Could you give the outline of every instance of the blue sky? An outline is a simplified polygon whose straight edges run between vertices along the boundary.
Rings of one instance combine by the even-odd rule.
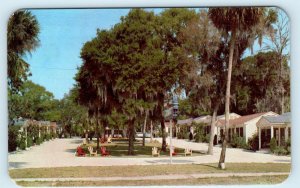
[[[77,72],[77,68],[82,64],[82,60],[80,58],[80,51],[84,43],[95,37],[97,28],[102,29],[108,29],[120,21],[120,17],[126,15],[129,11],[129,9],[32,9],[31,11],[36,17],[40,26],[40,32],[39,36],[40,42],[40,46],[33,52],[25,57],[26,61],[30,64],[30,68],[32,75],[29,79],[36,83],[45,87],[49,91],[53,93],[56,99],[61,99],[73,86],[75,84],[74,77]],[[255,51],[259,50],[258,43],[254,47]],[[245,51],[245,56],[251,55],[249,51]],[[163,9],[155,9],[154,12],[159,12]]]
[[[36,17],[40,26],[40,32],[39,37],[40,41],[40,45],[32,54],[25,57],[26,61],[30,64],[30,68],[32,75],[29,79],[36,83],[45,87],[46,89],[54,94],[55,98],[60,99],[70,90],[75,82],[73,78],[77,72],[76,68],[82,64],[80,57],[80,50],[84,43],[96,36],[96,32],[97,28],[102,29],[109,29],[115,24],[119,22],[121,16],[126,15],[130,9],[46,9],[30,10]]]

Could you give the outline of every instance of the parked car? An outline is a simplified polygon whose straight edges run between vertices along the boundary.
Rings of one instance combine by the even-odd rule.
[[[136,132],[136,137],[138,138],[142,138],[143,137],[143,133],[141,132]]]
[[[136,137],[139,138],[143,138],[143,133],[141,132],[136,132]],[[151,136],[151,134],[146,132],[145,135],[146,138],[150,138]]]

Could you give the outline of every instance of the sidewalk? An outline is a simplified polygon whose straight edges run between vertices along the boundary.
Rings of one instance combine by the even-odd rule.
[[[177,174],[163,175],[147,176],[143,176],[121,177],[101,177],[71,178],[73,177],[67,178],[22,178],[12,179],[15,181],[25,181],[29,182],[38,181],[46,181],[50,182],[57,181],[115,181],[122,180],[126,181],[133,180],[131,181],[144,180],[162,180],[183,179],[190,179],[209,178],[213,178],[234,177],[250,177],[267,176],[284,175],[288,175],[291,173],[274,172],[270,172],[268,173],[214,173],[202,174],[204,173],[196,174]]]

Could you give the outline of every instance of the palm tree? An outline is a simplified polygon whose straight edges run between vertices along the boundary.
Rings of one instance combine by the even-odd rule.
[[[209,15],[215,26],[219,29],[225,32],[226,35],[230,35],[229,48],[229,57],[227,79],[226,87],[225,106],[225,137],[222,143],[222,149],[219,162],[219,167],[223,169],[225,168],[225,160],[226,148],[228,137],[228,133],[227,129],[229,124],[229,115],[230,107],[229,109],[230,99],[230,90],[231,82],[232,66],[234,57],[234,53],[236,46],[237,41],[236,40],[238,35],[244,32],[252,31],[254,27],[260,23],[260,19],[264,14],[264,8],[209,8]]]
[[[10,88],[15,90],[18,89],[27,78],[29,69],[29,64],[25,62],[22,58],[22,56],[33,51],[39,44],[38,33],[39,35],[40,28],[35,16],[31,14],[31,12],[26,10],[22,10],[14,13],[10,18],[8,24],[8,32],[7,37],[8,47],[7,45],[8,51],[7,57],[8,59],[8,80]]]

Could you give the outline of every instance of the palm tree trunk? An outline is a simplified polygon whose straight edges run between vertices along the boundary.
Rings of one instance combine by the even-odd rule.
[[[99,140],[100,134],[99,130],[100,124],[100,123],[97,117],[96,133],[97,137],[97,151],[99,148],[99,141],[100,139]]]
[[[230,95],[231,77],[232,71],[233,57],[235,45],[235,41],[236,35],[235,30],[233,30],[230,42],[230,46],[229,59],[228,68],[227,83],[226,87],[225,106],[225,125],[224,129],[225,137],[222,143],[222,148],[219,163],[219,168],[224,169],[225,169],[225,161],[226,149],[228,137],[228,131],[229,121],[230,103]]]
[[[145,146],[145,138],[146,126],[148,113],[148,109],[146,112],[143,128],[143,139],[142,146]]]
[[[208,150],[208,152],[209,155],[213,155],[213,147],[215,134],[214,133],[216,120],[217,112],[219,107],[219,103],[217,103],[214,108],[213,114],[211,122],[210,138]]]
[[[153,123],[151,119],[150,126],[150,132],[151,132],[150,136],[151,138],[150,139],[152,143],[153,139]]]

